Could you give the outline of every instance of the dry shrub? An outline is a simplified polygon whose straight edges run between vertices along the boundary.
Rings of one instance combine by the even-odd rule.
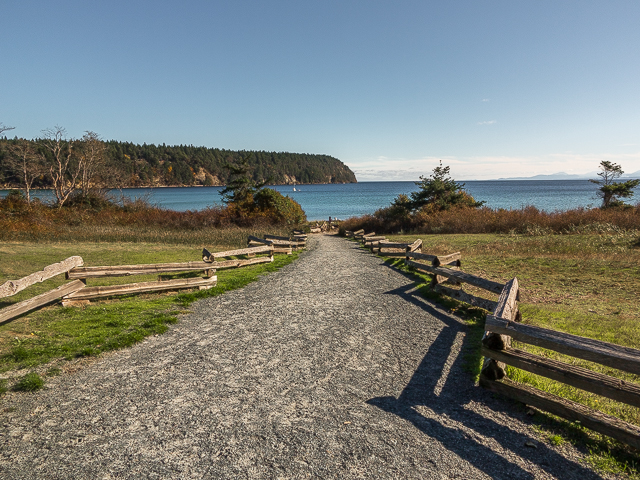
[[[387,233],[409,232],[422,234],[485,233],[513,233],[533,235],[542,235],[552,233],[613,233],[621,231],[629,231],[640,230],[640,203],[634,207],[601,209],[601,208],[588,209],[582,208],[564,211],[545,212],[531,206],[514,210],[482,208],[453,208],[442,211],[434,211],[422,210],[408,216],[390,214],[393,207],[379,210],[375,214],[352,218],[343,222],[342,228],[346,230],[364,229],[368,232]]]
[[[241,228],[279,230],[279,219],[265,214],[246,216],[239,216],[233,207],[211,207],[198,211],[187,211],[183,212],[161,209],[142,200],[117,204],[111,201],[100,204],[96,203],[76,202],[62,208],[54,208],[36,201],[28,204],[20,194],[12,194],[0,200],[0,239],[9,240],[62,240],[82,234],[83,238],[131,238],[138,232],[141,238],[189,238],[189,233],[205,233],[214,230],[226,229],[235,230]]]

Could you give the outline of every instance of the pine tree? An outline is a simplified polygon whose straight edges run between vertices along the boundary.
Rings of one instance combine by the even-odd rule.
[[[411,199],[408,205],[410,209],[414,211],[427,206],[436,210],[446,210],[453,206],[463,206],[475,208],[482,206],[485,202],[476,202],[464,189],[464,183],[458,183],[449,176],[451,167],[442,165],[442,161],[440,161],[440,165],[434,168],[433,173],[427,178],[423,176],[419,177],[421,181],[415,183],[420,187],[419,191],[411,193]]]
[[[225,204],[233,203],[241,207],[247,207],[253,203],[253,197],[267,182],[256,183],[253,179],[251,173],[251,167],[249,164],[249,156],[245,156],[239,165],[229,162],[224,166],[230,172],[230,178],[225,188],[220,193]]]
[[[640,180],[630,180],[623,182],[615,182],[614,180],[618,178],[624,173],[619,165],[609,161],[601,161],[600,166],[601,171],[597,174],[601,180],[591,180],[589,181],[601,186],[598,189],[597,195],[602,198],[602,208],[607,208],[626,205],[620,198],[630,198],[634,194],[633,189],[640,184]]]

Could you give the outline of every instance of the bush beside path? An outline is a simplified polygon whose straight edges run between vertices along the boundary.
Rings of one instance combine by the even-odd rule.
[[[419,296],[413,281],[351,243],[333,236],[311,236],[308,250],[297,261],[244,288],[197,302],[167,334],[149,338],[134,347],[107,355],[78,372],[50,379],[47,389],[36,394],[8,393],[0,402],[0,478],[34,478],[427,478],[578,479],[603,478],[583,465],[581,453],[568,446],[552,447],[538,440],[523,411],[475,386],[462,365],[467,327],[459,319]]]

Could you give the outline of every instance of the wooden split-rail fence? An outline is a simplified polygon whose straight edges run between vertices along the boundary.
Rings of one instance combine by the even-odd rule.
[[[301,232],[295,231],[290,237],[271,235],[264,235],[263,239],[253,236],[248,236],[248,246],[251,247],[268,245],[272,247],[276,253],[292,254],[292,251],[300,249],[306,248],[307,235]]]
[[[274,240],[266,244],[240,249],[211,253],[205,248],[202,253],[202,261],[132,265],[102,266],[85,266],[82,257],[74,256],[46,267],[42,270],[17,280],[9,280],[0,286],[0,298],[10,297],[33,285],[63,274],[68,282],[50,291],[0,309],[0,324],[10,321],[24,314],[59,301],[65,306],[78,306],[99,298],[144,293],[197,288],[202,290],[211,288],[217,284],[216,270],[242,267],[262,263],[273,262],[275,253],[284,253],[291,254],[291,246],[286,247],[276,244]],[[88,279],[122,276],[159,274],[157,281],[152,281],[103,286],[87,286]],[[193,272],[202,271],[202,277],[166,279],[160,275]],[[296,240],[296,248],[304,248],[305,242]]]
[[[573,358],[585,360],[640,376],[640,350],[525,324],[518,309],[519,285],[516,277],[505,284],[466,273],[461,270],[461,254],[457,252],[447,255],[434,255],[423,253],[421,240],[411,243],[388,242],[383,237],[361,231],[346,232],[346,236],[359,240],[363,245],[384,256],[399,256],[399,251],[404,247],[405,264],[419,271],[433,275],[432,287],[436,291],[469,304],[481,307],[492,313],[487,315],[481,350],[484,357],[479,383],[484,388],[536,408],[580,424],[585,427],[640,450],[640,427],[581,404],[509,379],[506,373],[507,365],[598,395],[635,407],[640,407],[640,385],[564,362],[533,354],[513,347],[511,340],[544,348]],[[457,289],[447,287],[442,283],[468,284],[499,296],[497,300],[485,299]]]

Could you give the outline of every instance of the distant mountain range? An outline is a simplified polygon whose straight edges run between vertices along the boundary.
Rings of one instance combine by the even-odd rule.
[[[568,174],[564,172],[560,172],[546,175],[537,175],[529,177],[518,177],[500,178],[497,180],[579,180],[598,179],[597,172],[593,172],[582,174]],[[633,179],[640,178],[640,170],[632,173],[624,173],[620,178],[621,180],[628,179]]]

